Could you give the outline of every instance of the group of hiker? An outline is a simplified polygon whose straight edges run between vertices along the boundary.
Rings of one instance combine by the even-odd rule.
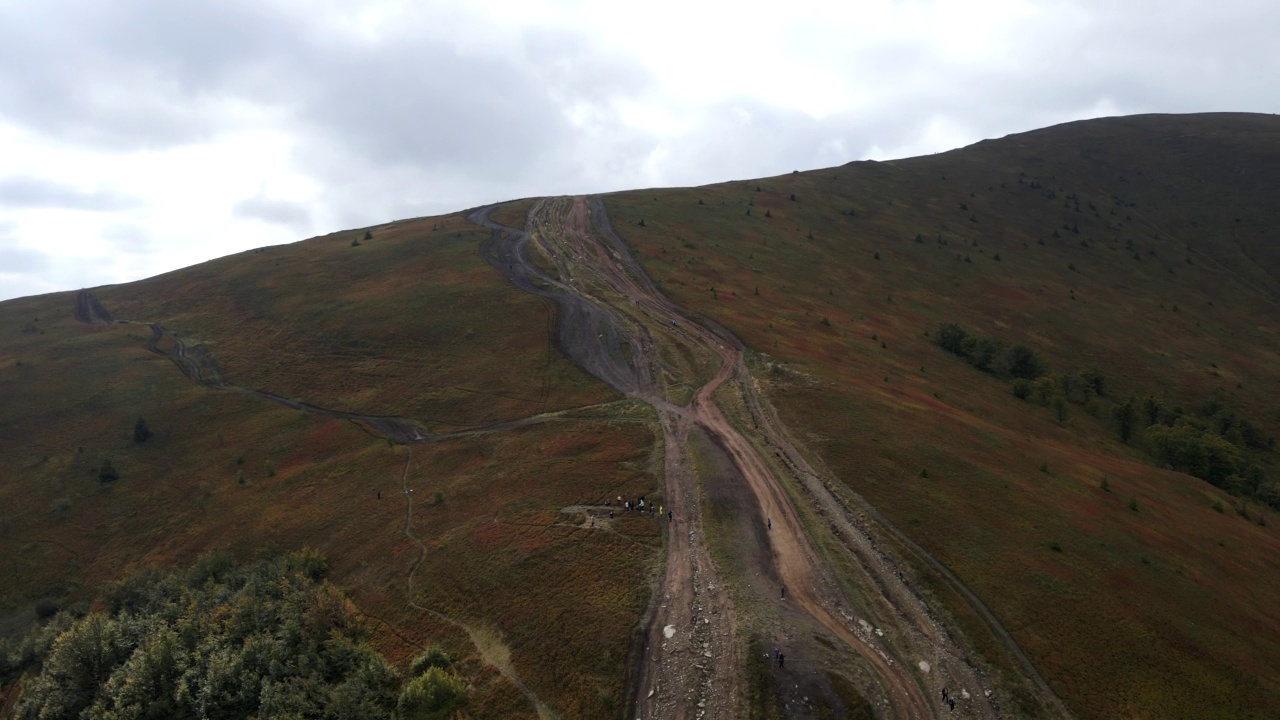
[[[635,500],[625,499],[620,494],[616,499],[618,506],[622,508],[624,512],[635,512],[662,515],[665,510],[664,506],[646,500],[645,496],[641,495]],[[666,511],[669,520],[674,520],[674,515],[673,511]],[[606,500],[605,507],[611,507],[611,501]],[[611,508],[609,517],[614,518],[614,512]]]
[[[647,501],[644,495],[639,496],[636,500],[625,499],[620,495],[616,497],[617,507],[626,512],[647,513],[652,516],[666,514],[669,521],[674,521],[674,512],[666,510],[663,505]],[[609,510],[609,518],[614,520],[616,511],[613,506],[613,500],[606,500],[604,504]],[[594,526],[594,515],[592,515],[592,526]]]

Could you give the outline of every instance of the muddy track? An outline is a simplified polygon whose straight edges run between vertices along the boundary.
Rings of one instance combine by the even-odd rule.
[[[899,564],[874,541],[883,518],[837,494],[830,473],[819,474],[807,463],[759,392],[743,358],[743,346],[728,330],[704,317],[683,311],[658,290],[611,226],[599,198],[540,200],[530,209],[525,230],[500,225],[490,218],[491,207],[472,212],[468,219],[493,230],[480,253],[515,286],[556,303],[561,312],[556,329],[557,346],[579,366],[619,390],[653,405],[663,436],[666,501],[683,515],[667,528],[667,564],[633,652],[627,698],[636,718],[735,717],[744,713],[742,690],[733,684],[741,674],[735,638],[735,614],[702,538],[698,483],[685,452],[691,430],[704,434],[733,467],[734,482],[753,499],[755,512],[743,513],[743,524],[772,518],[758,575],[779,579],[791,592],[787,600],[777,599],[781,618],[837,640],[860,658],[877,706],[895,718],[1001,717],[998,699],[953,632],[904,577]],[[857,582],[862,598],[876,607],[856,608],[849,603],[793,505],[800,500],[851,557],[862,576]],[[663,362],[673,345],[716,357],[720,367],[708,381],[687,377],[690,371]],[[716,393],[722,386],[735,388],[752,427],[737,429],[717,405]],[[965,690],[955,716],[936,699],[942,686]],[[681,382],[697,388],[687,405],[672,402],[671,384]],[[1063,708],[1041,682],[1042,705],[1055,711]],[[890,625],[874,631],[868,616]],[[1024,659],[1007,633],[997,633]],[[535,256],[553,269],[542,270]]]

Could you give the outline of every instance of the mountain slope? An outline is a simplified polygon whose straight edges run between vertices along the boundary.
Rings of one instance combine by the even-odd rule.
[[[121,325],[77,322],[74,293],[0,303],[0,555],[9,559],[2,596],[7,628],[20,628],[40,598],[74,604],[132,568],[183,563],[209,547],[319,546],[391,659],[404,662],[432,642],[447,647],[472,685],[474,717],[609,717],[640,708],[693,718],[704,698],[711,716],[944,715],[936,689],[949,685],[962,715],[1055,717],[1059,698],[1076,717],[1271,717],[1280,712],[1280,540],[1269,502],[1280,464],[1266,440],[1280,432],[1277,315],[1280,263],[1273,199],[1280,184],[1280,122],[1267,115],[1123,117],[1063,125],[938,155],[693,188],[616,193],[591,202],[523,201],[478,214],[409,220],[246,253],[93,294]],[[985,373],[935,344],[942,323],[1035,352],[1052,375],[1022,400],[996,363]],[[1188,431],[1224,442],[1234,464],[1210,482],[1168,469],[1170,436]],[[1154,401],[1157,415],[1122,441],[1114,417],[1128,398]],[[675,505],[676,522],[618,509],[619,497]],[[774,646],[787,648],[786,668],[758,662]],[[685,586],[694,590],[688,617],[670,599]],[[155,434],[142,443],[132,437],[140,415]],[[685,637],[689,617],[704,619],[709,630]],[[109,458],[120,478],[102,479]]]
[[[1280,699],[1276,534],[1269,509],[1227,496],[1204,481],[1162,470],[1139,436],[1126,446],[1117,437],[1109,412],[1120,398],[1150,396],[1194,410],[1213,402],[1231,408],[1274,437],[1278,431],[1277,250],[1273,197],[1280,184],[1280,122],[1269,116],[1213,115],[1108,119],[1056,127],[929,157],[845,167],[685,190],[637,191],[605,198],[612,217],[648,269],[673,299],[726,325],[759,354],[754,361],[785,421],[849,488],[864,496],[982,597],[1077,713],[1088,718],[1147,713],[1163,717],[1269,717]],[[928,335],[945,321],[1036,350],[1056,374],[1094,367],[1106,378],[1106,395],[1089,406],[1069,404],[1060,424],[1050,409],[1014,398],[1007,382],[978,371],[937,348]],[[1280,479],[1273,451],[1255,453],[1268,485]]]

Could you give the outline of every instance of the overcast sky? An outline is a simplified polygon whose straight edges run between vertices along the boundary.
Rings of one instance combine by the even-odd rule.
[[[474,0],[463,3],[338,1],[0,0],[0,299],[137,279],[242,250],[405,217],[441,213],[518,197],[711,182],[946,150],[984,139],[1076,119],[1135,112],[1280,111],[1280,2],[1258,1],[1018,0],[788,2],[652,0],[643,3]]]

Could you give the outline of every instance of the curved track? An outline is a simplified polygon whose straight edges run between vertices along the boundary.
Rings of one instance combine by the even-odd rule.
[[[421,424],[406,417],[363,414],[331,409],[257,389],[230,384],[215,357],[201,346],[188,344],[183,338],[156,323],[121,320],[115,320],[98,299],[85,289],[77,294],[76,318],[88,324],[144,324],[150,328],[152,335],[145,347],[153,353],[169,359],[189,379],[208,388],[233,390],[300,411],[331,418],[351,421],[367,431],[399,444],[413,444],[512,429],[538,423],[576,419],[580,417],[577,413],[606,406],[611,403],[550,412],[446,433],[431,433]]]

